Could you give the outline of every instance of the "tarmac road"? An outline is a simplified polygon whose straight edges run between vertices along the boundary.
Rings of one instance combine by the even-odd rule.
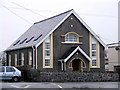
[[[54,90],[54,89],[57,90],[120,90],[120,88],[117,87],[120,87],[120,82],[65,82],[61,83],[53,82],[1,82],[2,90],[37,90],[35,89],[39,90],[41,89],[42,90],[51,90],[49,89]]]

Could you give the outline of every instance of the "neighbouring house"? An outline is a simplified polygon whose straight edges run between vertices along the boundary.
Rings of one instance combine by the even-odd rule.
[[[54,71],[104,71],[105,69],[105,45],[101,40],[91,29],[79,16],[73,9],[63,13],[35,23],[21,36],[9,47],[8,47],[6,51],[7,57],[7,65],[10,65],[18,67],[25,65],[29,65],[33,67],[34,69],[38,69],[42,71],[49,71],[47,70]]]
[[[116,69],[117,69],[119,65],[119,61],[118,56],[119,58],[117,47],[118,47],[118,43],[112,43],[107,45],[108,49],[108,70],[111,71],[116,71]]]

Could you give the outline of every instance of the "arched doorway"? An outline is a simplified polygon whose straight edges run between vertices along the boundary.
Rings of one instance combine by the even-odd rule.
[[[75,71],[83,71],[83,68],[86,68],[86,65],[84,61],[80,59],[76,59],[72,60],[72,70]]]

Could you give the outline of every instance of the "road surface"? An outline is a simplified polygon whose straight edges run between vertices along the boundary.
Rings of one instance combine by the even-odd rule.
[[[34,89],[40,90],[41,88],[41,90],[45,89],[46,90],[51,90],[49,89],[54,90],[52,89],[59,90],[98,90],[98,88],[101,90],[107,90],[105,89],[110,90],[120,90],[120,89],[118,89],[120,85],[120,82],[65,82],[61,83],[53,82],[16,82],[18,83],[14,82],[1,82],[2,90],[20,90],[18,89],[23,90],[36,90]]]

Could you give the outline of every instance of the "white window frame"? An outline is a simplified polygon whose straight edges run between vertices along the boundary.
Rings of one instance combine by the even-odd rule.
[[[92,67],[97,67],[97,40],[92,36]],[[93,56],[93,53],[96,53],[96,55]],[[94,48],[93,46],[94,44],[95,46]],[[96,64],[94,64],[94,60],[95,62]]]
[[[50,67],[50,35],[45,41],[44,43],[45,47],[44,46],[45,54],[44,53],[45,56],[45,61],[44,66],[46,67]],[[49,47],[46,47],[46,44],[49,44]],[[45,53],[47,52],[49,51],[49,55]],[[48,60],[49,60],[49,61],[48,62]]]
[[[46,49],[48,50],[45,49],[45,58],[50,58],[50,50]]]
[[[32,65],[32,52],[31,51],[28,53],[29,57],[29,65]]]
[[[92,58],[96,58],[97,54],[96,49],[94,52],[92,49]]]
[[[17,62],[18,58],[17,60],[17,54],[15,54],[15,66],[17,66]]]
[[[98,66],[97,65],[96,59],[92,59],[92,66],[94,67]]]
[[[95,41],[93,44],[92,42],[92,50],[96,50],[96,45]],[[93,47],[94,45],[95,47]]]
[[[21,53],[21,65],[24,65],[24,53]]]
[[[53,68],[53,33],[51,33],[51,36],[50,34],[46,40],[44,40],[43,45],[43,68]],[[48,52],[49,50],[50,54],[46,55],[47,50]],[[45,44],[47,43],[48,44],[49,43],[48,47],[47,48]],[[45,60],[46,60],[46,61],[45,62]],[[50,61],[47,61],[48,60]],[[49,63],[49,64],[48,65],[48,63]]]
[[[49,68],[50,64],[50,58],[45,58],[45,66],[47,67],[48,66]]]
[[[48,49],[49,51],[50,47],[50,42],[45,42],[45,49],[47,50]]]
[[[79,36],[75,33],[69,33],[65,35],[65,42],[69,42],[73,43],[76,42],[74,43],[79,42]],[[71,36],[72,36],[72,37],[71,38]]]
[[[9,60],[8,63],[9,61],[9,66],[11,66],[11,55],[9,55]]]

